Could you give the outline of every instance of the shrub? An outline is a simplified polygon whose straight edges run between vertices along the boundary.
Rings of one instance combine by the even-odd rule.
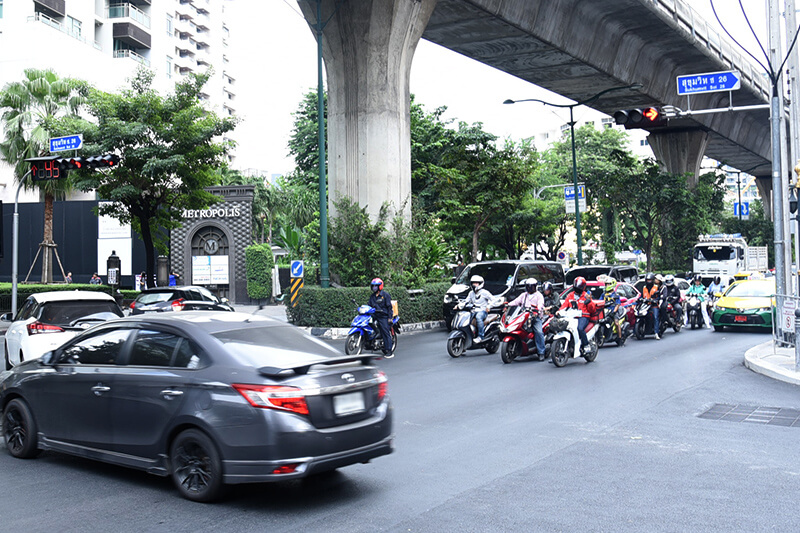
[[[367,304],[371,293],[368,287],[337,288],[323,289],[317,286],[306,285],[300,292],[296,307],[287,306],[287,315],[291,323],[299,326],[314,327],[347,327],[355,315],[357,305]],[[443,296],[450,285],[449,283],[425,284],[421,289],[421,293],[409,293],[405,287],[387,287],[386,289],[397,303],[401,323],[410,323],[441,320]]]
[[[270,298],[272,295],[272,272],[274,265],[274,259],[270,243],[250,245],[245,250],[247,289],[248,296],[253,299],[258,300]]]

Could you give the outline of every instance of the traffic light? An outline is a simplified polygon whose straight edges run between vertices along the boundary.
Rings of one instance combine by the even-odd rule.
[[[626,129],[642,128],[646,129],[665,126],[668,124],[668,119],[660,107],[649,107],[634,109],[617,111],[613,116],[617,125],[624,125]]]
[[[62,178],[66,176],[66,172],[59,165],[57,156],[30,157],[24,160],[30,163],[30,168],[31,178],[33,181],[54,180]]]
[[[116,166],[119,164],[120,158],[115,154],[106,154],[102,155],[90,157],[85,160],[86,168],[111,168]]]

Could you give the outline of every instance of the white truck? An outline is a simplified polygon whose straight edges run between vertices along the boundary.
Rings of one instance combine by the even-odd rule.
[[[768,255],[766,246],[749,246],[741,234],[723,234],[703,235],[699,236],[698,241],[693,250],[693,272],[702,276],[705,282],[718,275],[724,283],[730,283],[736,274],[744,271],[757,272],[765,272],[768,267]]]

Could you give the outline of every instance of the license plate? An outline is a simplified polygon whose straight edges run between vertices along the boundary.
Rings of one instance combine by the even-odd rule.
[[[365,409],[365,403],[363,393],[359,391],[356,392],[338,395],[333,397],[333,403],[334,413],[338,416],[344,416],[364,411]]]
[[[734,317],[734,321],[737,322],[747,322],[747,316],[737,315]]]

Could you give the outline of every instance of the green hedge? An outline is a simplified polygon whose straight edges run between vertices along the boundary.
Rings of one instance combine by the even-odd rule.
[[[256,300],[262,300],[272,297],[272,273],[275,262],[270,244],[256,244],[247,247],[245,250],[245,265],[247,284],[247,292],[249,297]]]
[[[348,327],[355,315],[357,306],[351,300],[355,300],[359,305],[367,303],[371,293],[368,287],[324,289],[318,286],[306,285],[300,292],[296,308],[291,307],[287,300],[287,315],[291,323],[299,326],[314,327]],[[401,323],[411,323],[442,320],[442,307],[444,294],[451,285],[450,283],[437,283],[424,285],[420,294],[409,294],[407,289],[402,287],[386,287],[393,300],[398,302],[398,309]]]

